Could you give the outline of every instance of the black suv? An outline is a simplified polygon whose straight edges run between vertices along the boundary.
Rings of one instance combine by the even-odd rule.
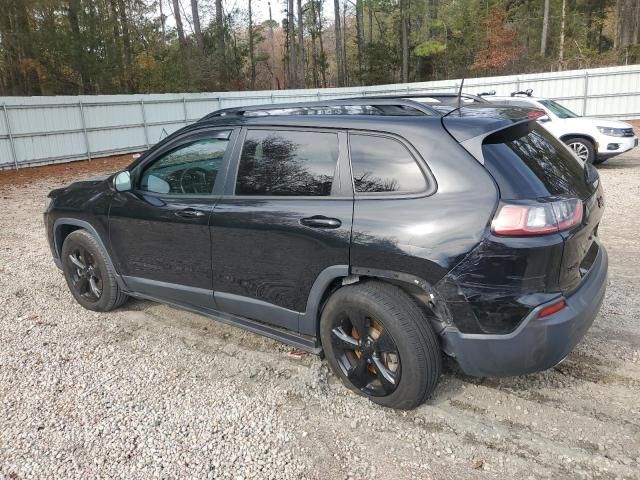
[[[431,395],[441,372],[442,352],[455,359],[465,373],[476,376],[520,375],[553,367],[572,351],[595,319],[605,292],[608,260],[596,234],[603,212],[603,194],[598,175],[591,165],[582,166],[567,148],[533,121],[499,114],[499,109],[462,107],[444,117],[426,106],[408,99],[378,99],[220,110],[162,140],[125,170],[105,178],[77,182],[48,194],[51,200],[44,215],[50,248],[76,300],[89,310],[106,311],[119,307],[128,296],[157,300],[229,323],[326,356],[329,365],[349,388],[384,406],[413,409]]]

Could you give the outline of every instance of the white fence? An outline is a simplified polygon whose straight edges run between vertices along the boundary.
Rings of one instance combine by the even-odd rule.
[[[461,80],[438,81],[364,87],[271,91],[188,94],[117,95],[103,96],[11,97],[0,97],[0,169],[70,161],[144,150],[175,130],[217,109],[254,104],[318,100],[385,93],[456,92]],[[534,74],[465,79],[464,91],[471,94],[494,89],[498,95],[507,95],[516,90],[532,88],[535,95],[556,99],[578,114],[605,117],[640,118],[640,65]]]

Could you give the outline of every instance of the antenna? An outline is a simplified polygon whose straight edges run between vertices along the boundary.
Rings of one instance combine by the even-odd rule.
[[[458,93],[457,102],[457,108],[459,109],[461,106],[461,96],[465,78],[462,78]]]

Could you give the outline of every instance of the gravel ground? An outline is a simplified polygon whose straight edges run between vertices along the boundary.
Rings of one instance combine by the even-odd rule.
[[[64,182],[59,176],[80,177],[85,171],[72,165],[47,176],[45,168],[25,180],[1,171],[0,175],[0,243],[0,478],[271,478],[454,479],[477,478],[640,478],[640,239],[640,153],[639,149],[609,162],[600,169],[607,197],[607,210],[600,232],[610,254],[610,280],[604,307],[584,340],[563,364],[544,373],[509,379],[475,379],[463,376],[449,361],[433,398],[413,412],[398,412],[378,407],[344,389],[318,357],[306,355],[299,360],[288,355],[290,347],[183,311],[151,302],[131,301],[114,313],[100,314],[84,310],[73,301],[62,276],[52,263],[42,227],[43,194]]]

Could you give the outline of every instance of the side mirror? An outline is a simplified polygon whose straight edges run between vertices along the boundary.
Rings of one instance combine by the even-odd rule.
[[[541,115],[537,120],[542,123],[545,123],[551,121],[550,117],[547,115]]]
[[[129,171],[122,171],[115,175],[113,182],[114,187],[116,191],[121,192],[126,192],[132,190],[131,176]]]

